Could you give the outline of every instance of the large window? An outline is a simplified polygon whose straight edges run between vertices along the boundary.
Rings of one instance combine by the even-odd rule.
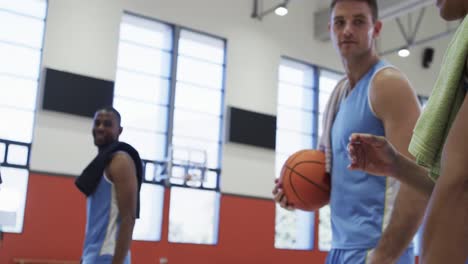
[[[289,155],[299,150],[316,148],[318,140],[322,133],[322,117],[327,102],[341,75],[331,71],[294,60],[283,58],[280,63],[279,74],[277,125],[276,171],[277,178],[282,166]],[[275,248],[311,250],[313,245],[315,214],[298,210],[290,212],[276,206]],[[325,250],[329,248],[331,240],[330,211],[328,206],[319,210],[319,249]]]
[[[212,244],[217,243],[217,233],[218,213],[220,196],[217,191],[219,183],[220,165],[220,156],[222,144],[221,137],[221,132],[223,120],[224,77],[225,67],[225,40],[183,29],[179,33],[177,61],[177,71],[172,143],[174,155],[183,155],[176,158],[181,159],[193,164],[201,164],[209,170],[193,173],[202,178],[197,182],[203,190],[189,190],[180,187],[171,189],[171,196],[169,222],[169,242],[182,242]]]
[[[129,142],[137,148],[145,162],[145,178],[141,195],[142,214],[136,225],[134,238],[141,240],[159,240],[161,232],[164,183],[171,187],[169,225],[169,241],[210,244],[216,244],[219,201],[219,188],[221,141],[221,130],[223,119],[225,56],[225,41],[219,38],[131,14],[124,14],[121,26],[114,106],[121,112],[124,129],[121,140]]]
[[[317,93],[316,70],[313,66],[288,59],[282,59],[279,69],[278,104],[277,113],[276,162],[276,174],[278,178],[282,166],[289,155],[301,149],[311,149],[315,146],[317,138],[316,130],[317,122]],[[277,205],[276,210],[275,243],[275,248],[292,249],[312,249],[313,245],[314,229],[314,213],[297,210],[291,212],[283,209]]]
[[[164,192],[163,186],[155,184],[155,176],[161,173],[161,165],[155,161],[163,161],[166,155],[168,132],[168,123],[172,46],[172,35],[173,29],[168,25],[129,15],[124,15],[121,23],[118,56],[118,64],[113,106],[122,113],[122,125],[124,129],[120,139],[133,145],[139,152],[145,163],[145,176],[140,195],[141,204],[140,209],[140,217],[136,222],[133,239],[155,241],[160,240],[161,236],[162,213]]]
[[[320,69],[319,72],[319,114],[319,128],[318,133],[320,137],[323,132],[323,115],[327,103],[333,90],[337,84],[339,80],[343,78],[343,75],[335,72],[323,69]],[[332,232],[331,230],[330,207],[327,205],[319,210],[318,245],[319,250],[328,251],[331,247]]]
[[[0,119],[3,124],[0,128],[0,160],[3,183],[0,187],[0,231],[18,233],[22,232],[29,171],[29,158],[33,132],[36,104],[36,99],[40,69],[47,4],[46,0],[26,0],[22,1],[0,0],[0,59]]]

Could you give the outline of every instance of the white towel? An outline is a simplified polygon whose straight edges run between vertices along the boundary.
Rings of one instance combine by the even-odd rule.
[[[323,116],[322,124],[323,130],[321,138],[319,140],[318,149],[325,153],[326,161],[326,168],[327,174],[331,172],[332,161],[331,138],[331,132],[333,123],[336,115],[339,109],[341,103],[343,99],[345,99],[350,90],[350,87],[347,78],[343,78],[343,79],[339,81],[332,93],[327,103]]]

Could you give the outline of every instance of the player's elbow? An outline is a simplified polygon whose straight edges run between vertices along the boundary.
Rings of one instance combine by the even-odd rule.
[[[136,218],[134,214],[129,213],[125,213],[121,215],[121,224],[129,225],[129,226],[133,227],[135,224]]]

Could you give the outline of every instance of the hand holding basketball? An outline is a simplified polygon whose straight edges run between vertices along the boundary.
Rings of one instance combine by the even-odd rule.
[[[330,178],[325,169],[325,157],[324,153],[316,150],[302,150],[295,153],[289,157],[283,166],[280,176],[280,182],[284,193],[283,197],[279,197],[279,203],[283,202],[285,206],[292,206],[295,208],[307,211],[313,211],[318,209],[327,204],[330,198]]]
[[[274,188],[272,192],[274,196],[274,200],[283,208],[287,210],[293,210],[295,209],[293,204],[288,203],[287,197],[285,195],[283,190],[282,181],[281,183],[280,179],[275,179],[275,184]]]

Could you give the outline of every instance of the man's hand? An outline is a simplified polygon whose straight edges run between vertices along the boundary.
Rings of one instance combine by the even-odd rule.
[[[348,168],[352,170],[360,170],[374,175],[387,176],[395,176],[396,167],[399,154],[396,150],[384,137],[367,134],[352,134],[348,146],[348,152],[351,163]]]
[[[273,189],[272,193],[274,196],[274,200],[283,208],[287,210],[295,210],[294,205],[288,203],[287,197],[286,196],[283,191],[282,187],[282,183],[279,179],[275,179],[275,185]]]

